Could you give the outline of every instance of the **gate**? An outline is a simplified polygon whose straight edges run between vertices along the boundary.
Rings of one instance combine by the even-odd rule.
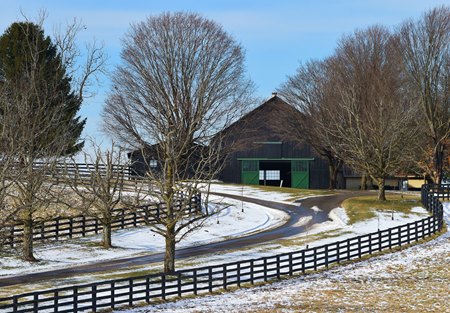
[[[259,161],[257,160],[242,160],[242,169],[241,173],[242,181],[243,184],[258,185],[259,185]]]
[[[291,163],[291,184],[292,188],[296,188],[307,189],[309,188],[309,163],[308,161],[300,160],[292,160]]]

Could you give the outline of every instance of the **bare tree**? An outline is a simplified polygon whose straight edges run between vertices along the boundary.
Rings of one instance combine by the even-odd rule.
[[[443,177],[444,155],[447,140],[450,133],[450,7],[439,7],[425,13],[420,20],[405,22],[399,30],[400,42],[399,49],[403,55],[403,62],[405,73],[408,79],[408,91],[413,100],[420,105],[426,135],[429,143],[424,146],[424,159],[427,155],[427,149],[432,149],[432,167],[423,167],[435,183],[439,184]]]
[[[81,101],[83,85],[77,91],[69,83],[78,76],[82,80],[88,80],[100,67],[88,73],[75,74],[71,76],[65,71],[66,65],[61,57],[65,52],[52,44],[51,39],[43,35],[44,11],[35,24],[29,21],[12,24],[7,34],[8,44],[15,47],[15,54],[12,58],[10,53],[3,56],[0,63],[1,84],[5,91],[0,112],[3,134],[2,153],[15,162],[13,170],[8,172],[9,181],[15,182],[10,186],[5,202],[14,213],[12,221],[24,224],[22,257],[30,262],[36,260],[33,254],[33,228],[47,219],[51,218],[60,210],[58,196],[61,189],[50,177],[60,156],[75,152],[81,145],[78,141],[84,123],[77,115],[77,108]],[[97,55],[99,50],[88,52]],[[73,35],[71,41],[77,38]]]
[[[337,175],[342,168],[343,162],[334,151],[332,147],[338,143],[336,138],[330,136],[327,129],[335,127],[332,123],[336,121],[328,115],[336,104],[333,85],[332,75],[326,61],[310,61],[299,67],[296,74],[288,78],[287,82],[283,84],[280,90],[281,95],[292,105],[298,109],[300,113],[296,118],[290,117],[283,119],[285,122],[290,123],[289,127],[283,127],[289,131],[286,135],[295,141],[305,142],[309,145],[313,147],[316,152],[327,159],[329,163],[329,189],[337,189]]]
[[[70,162],[65,163],[67,182],[76,197],[67,203],[70,207],[78,209],[85,215],[94,217],[101,223],[103,237],[102,244],[104,248],[112,248],[111,233],[112,227],[112,223],[118,219],[119,213],[117,209],[120,205],[125,174],[128,169],[123,151],[112,143],[108,150],[102,150],[99,145],[92,142],[92,147],[89,152],[84,152],[84,165],[90,167],[86,173],[86,168],[80,169],[75,158],[72,158]]]
[[[133,25],[124,40],[122,55],[123,64],[116,69],[113,78],[113,88],[107,100],[104,110],[104,119],[105,129],[122,143],[142,151],[144,160],[148,160],[149,170],[146,174],[152,185],[147,191],[154,199],[164,203],[167,213],[165,219],[160,219],[157,231],[164,236],[166,243],[164,270],[169,273],[175,271],[175,245],[179,234],[200,220],[201,216],[184,214],[177,204],[186,205],[191,195],[196,194],[199,179],[207,181],[215,175],[218,169],[222,145],[217,138],[214,145],[209,145],[214,134],[226,127],[240,115],[248,102],[251,83],[245,78],[243,49],[216,23],[191,13],[167,13],[157,16],[149,17],[146,21]],[[154,164],[160,165],[153,169]]]
[[[333,146],[335,153],[356,171],[367,173],[378,185],[379,192],[378,199],[385,200],[385,178],[396,174],[404,168],[410,150],[416,149],[413,144],[416,131],[414,127],[417,118],[416,107],[406,100],[401,72],[401,56],[395,48],[397,38],[389,33],[384,27],[375,26],[363,31],[357,31],[354,35],[345,37],[339,42],[336,54],[330,61],[332,72],[337,83],[337,104],[328,115],[333,119],[328,129],[329,135],[338,139],[337,144]]]

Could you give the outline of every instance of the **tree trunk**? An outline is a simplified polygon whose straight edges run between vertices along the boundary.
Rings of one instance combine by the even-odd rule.
[[[329,183],[329,189],[337,189],[337,178],[339,171],[342,167],[343,163],[342,161],[332,156],[328,156],[329,168],[329,174],[330,178]]]
[[[105,223],[101,226],[103,226],[103,234],[102,232],[103,237],[102,242],[102,246],[105,248],[112,248],[111,231],[111,224],[109,223]]]
[[[335,164],[333,162],[329,161],[329,173],[330,177],[329,182],[329,190],[336,189],[337,183],[337,172]]]
[[[365,174],[363,174],[361,178],[361,185],[360,189],[363,190],[367,190],[367,175]]]
[[[433,177],[434,183],[440,185],[442,181],[443,177],[444,154],[445,144],[441,142],[439,142],[435,145],[434,154],[434,173]]]
[[[24,223],[23,238],[22,244],[23,242],[23,259],[26,261],[35,262],[37,261],[33,254],[33,223],[31,213],[29,213],[26,220]]]
[[[381,201],[386,201],[385,190],[385,178],[377,178],[378,190],[378,200]]]
[[[175,225],[171,226],[167,226],[166,228],[165,243],[165,249],[164,268],[164,272],[167,274],[173,273],[175,270]]]

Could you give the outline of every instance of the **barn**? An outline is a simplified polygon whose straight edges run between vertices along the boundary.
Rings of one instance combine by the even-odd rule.
[[[233,183],[240,183],[254,185],[260,185],[279,186],[297,188],[323,189],[328,188],[329,178],[328,162],[316,154],[310,146],[301,142],[301,138],[295,141],[286,140],[287,124],[285,118],[296,118],[298,111],[286,102],[274,92],[269,99],[237,121],[219,134],[224,146],[229,148],[219,178],[222,182]]]

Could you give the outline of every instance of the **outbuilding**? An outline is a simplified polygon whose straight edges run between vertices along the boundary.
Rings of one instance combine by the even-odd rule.
[[[254,185],[264,185],[311,189],[323,189],[328,188],[329,179],[328,162],[316,154],[310,146],[302,142],[300,138],[294,141],[289,139],[287,126],[293,123],[287,123],[286,119],[295,119],[299,112],[273,92],[272,97],[237,121],[219,134],[224,145],[228,150],[219,179],[228,183],[240,183]]]

